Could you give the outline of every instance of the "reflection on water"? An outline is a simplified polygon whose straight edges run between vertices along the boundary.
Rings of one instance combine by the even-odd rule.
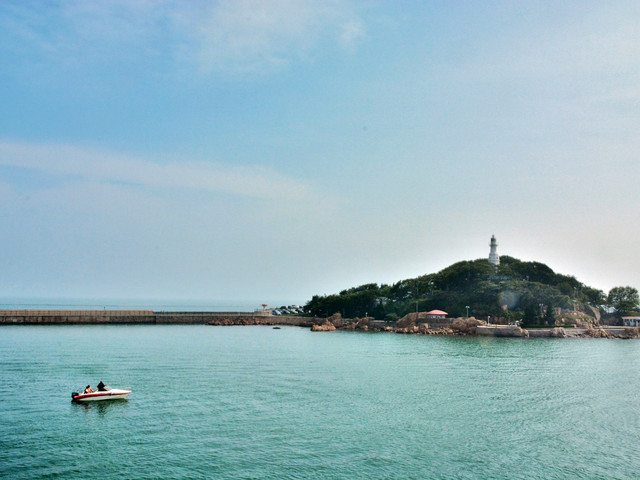
[[[74,409],[87,412],[94,411],[101,415],[104,415],[113,409],[122,408],[126,408],[127,403],[128,403],[127,399],[117,399],[115,400],[104,401],[84,402],[70,402]]]

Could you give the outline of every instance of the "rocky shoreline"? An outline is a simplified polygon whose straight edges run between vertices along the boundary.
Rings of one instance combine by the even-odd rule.
[[[455,318],[438,321],[436,326],[432,327],[427,322],[421,322],[420,314],[413,314],[408,315],[393,325],[367,318],[343,319],[338,313],[310,327],[312,331],[322,332],[339,330],[385,332],[408,334],[448,336],[481,336],[527,338],[602,338],[633,339],[640,338],[640,328],[628,327],[606,327],[589,325],[584,328],[570,328],[558,327],[527,329],[514,325],[490,325],[483,321],[473,318]]]
[[[316,317],[311,317],[289,316],[285,317],[269,316],[244,316],[232,317],[228,316],[224,317],[222,316],[207,322],[207,325],[216,326],[249,326],[253,325],[274,326],[286,325],[313,328],[324,320]]]

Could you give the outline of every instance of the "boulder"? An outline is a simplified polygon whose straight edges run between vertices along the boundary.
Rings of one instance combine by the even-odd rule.
[[[477,326],[486,324],[486,322],[472,318],[464,318],[460,317],[455,319],[452,324],[451,329],[465,335],[475,334]]]
[[[456,333],[453,329],[445,327],[440,327],[442,328],[432,329],[428,329],[426,333],[430,335],[436,335],[440,336],[445,335],[455,335],[459,333],[457,331]]]
[[[610,338],[611,336],[608,332],[601,328],[587,328],[585,335],[586,337],[597,338]]]
[[[640,338],[640,328],[634,327],[629,327],[624,329],[624,338]]]
[[[335,325],[328,321],[324,323],[319,325],[318,324],[314,325],[311,327],[311,331],[335,331],[336,329]]]
[[[396,325],[400,328],[412,327],[413,326],[420,322],[427,322],[427,312],[417,312],[419,313],[412,312],[399,319]]]
[[[334,313],[334,314],[327,318],[326,321],[332,324],[336,327],[341,327],[343,324],[343,319],[341,314],[339,313]]]
[[[595,319],[596,324],[600,324],[599,323],[601,319],[601,315],[600,311],[596,308],[592,306],[587,306],[587,308],[586,313],[591,316]]]

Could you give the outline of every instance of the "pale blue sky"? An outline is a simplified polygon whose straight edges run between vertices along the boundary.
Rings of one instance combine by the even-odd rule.
[[[456,261],[486,257],[491,234],[498,236],[499,253],[541,262],[605,291],[616,285],[640,286],[639,206],[640,202],[640,2],[504,2],[270,1],[0,1],[0,297],[163,299],[212,302],[303,303],[311,297],[368,282],[387,283],[439,270]]]

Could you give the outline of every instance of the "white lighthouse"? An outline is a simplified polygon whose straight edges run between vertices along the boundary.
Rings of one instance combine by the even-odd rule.
[[[490,243],[490,253],[488,259],[489,262],[497,266],[500,262],[499,257],[497,252],[497,248],[498,244],[494,234],[492,235]]]

